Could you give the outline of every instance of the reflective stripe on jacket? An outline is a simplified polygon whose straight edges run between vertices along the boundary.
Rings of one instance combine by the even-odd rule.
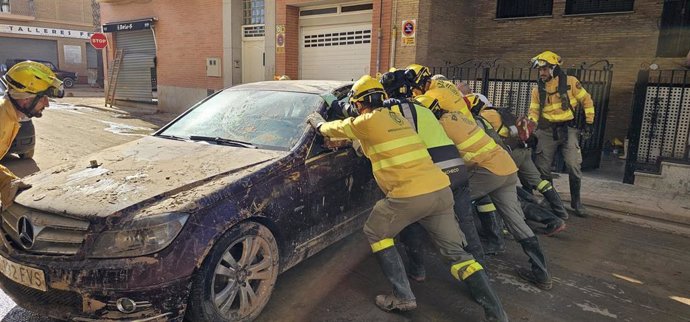
[[[558,92],[558,77],[555,77],[546,83],[546,101],[542,113],[545,120],[554,123],[558,123],[572,120],[574,116],[571,109],[561,109],[561,99]],[[589,93],[582,87],[580,82],[573,76],[567,76],[568,90],[567,91],[570,104],[574,109],[578,108],[578,103],[584,110],[587,124],[593,124],[595,113],[593,101]],[[540,107],[539,100],[539,91],[537,87],[532,89],[531,97],[531,101],[529,109],[529,119],[535,122],[539,122],[540,115],[539,114]]]
[[[485,168],[493,173],[497,175],[508,175],[517,172],[517,167],[507,151],[502,148],[490,137],[473,121],[456,112],[446,113],[441,117],[440,122],[447,134],[454,142],[462,157],[468,166],[479,166]]]
[[[371,112],[362,114],[358,117],[324,123],[320,128],[321,133],[327,137],[358,139],[366,156],[371,160],[374,177],[382,190],[388,197],[403,198],[416,196],[440,190],[450,185],[449,179],[433,162],[423,142],[401,114],[384,108],[378,108]]]

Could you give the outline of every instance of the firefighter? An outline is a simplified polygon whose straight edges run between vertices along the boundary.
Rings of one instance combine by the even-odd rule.
[[[532,152],[529,142],[534,142],[530,129],[535,128],[527,124],[528,120],[520,119],[519,122],[509,110],[490,108],[476,95],[471,94],[465,97],[471,106],[470,110],[477,119],[487,123],[497,132],[518,168],[518,178],[527,185],[528,190],[537,189],[544,197],[550,205],[554,215],[545,215],[541,212],[533,213],[526,212],[525,214],[528,219],[539,222],[546,225],[545,234],[550,237],[566,228],[563,220],[569,218],[559,195],[549,181],[541,179],[540,174],[531,158]]]
[[[516,187],[517,183],[517,167],[506,151],[502,148],[478,126],[476,122],[467,118],[457,110],[445,108],[437,98],[447,93],[442,91],[430,90],[425,94],[430,98],[417,97],[417,99],[433,112],[440,122],[447,134],[456,145],[470,172],[470,185],[471,197],[474,201],[489,194],[510,232],[521,245],[524,251],[530,259],[531,269],[520,269],[516,272],[522,278],[545,290],[551,289],[552,281],[546,267],[546,260],[537,238],[526,223],[524,215],[517,199]]]
[[[433,79],[428,67],[417,64],[410,64],[405,71],[405,75],[412,88],[413,96],[416,96],[424,94],[430,90],[434,90],[447,92],[442,98],[447,101],[440,102],[446,106],[453,106],[467,118],[473,120],[473,117],[468,109],[466,104],[463,103],[462,94],[453,83],[440,77]]]
[[[595,112],[594,104],[589,94],[575,77],[566,75],[561,67],[562,63],[561,57],[550,51],[546,51],[532,58],[533,67],[539,70],[538,86],[532,90],[528,116],[531,121],[537,123],[536,136],[538,140],[536,151],[536,165],[544,179],[551,179],[551,167],[554,155],[559,148],[561,149],[569,176],[569,181],[571,197],[571,205],[577,215],[585,218],[588,214],[581,201],[580,194],[582,174],[581,170],[582,156],[578,140],[581,130],[577,128],[575,113],[578,106],[583,107],[586,120],[586,124],[582,132],[584,138],[588,138],[592,135]]]
[[[49,106],[48,97],[63,97],[64,93],[63,84],[49,68],[43,64],[31,61],[26,61],[15,64],[1,79],[7,89],[4,95],[0,100],[0,159],[5,156],[18,132],[20,126],[19,119],[23,116],[40,118],[44,109]],[[0,165],[0,194],[2,205],[2,210],[6,209],[12,204],[17,192],[31,187],[24,183],[6,167]]]
[[[386,197],[376,203],[364,226],[364,232],[380,264],[385,275],[393,286],[393,295],[377,295],[375,304],[384,311],[406,311],[415,309],[417,305],[409,284],[401,258],[394,244],[394,237],[409,224],[419,222],[427,231],[450,266],[450,272],[457,279],[466,283],[475,299],[484,308],[487,318],[496,321],[508,321],[507,316],[482,267],[470,254],[464,251],[464,239],[453,213],[453,198],[448,177],[434,164],[423,142],[411,127],[408,121],[398,113],[382,107],[386,95],[380,82],[366,74],[354,84],[349,95],[349,102],[359,111],[359,116],[324,123],[323,118],[318,113],[311,114],[308,121],[318,132],[326,137],[359,140],[365,154],[371,161],[374,178]]]

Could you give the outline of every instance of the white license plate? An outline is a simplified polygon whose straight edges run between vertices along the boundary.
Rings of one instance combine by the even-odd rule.
[[[33,268],[13,262],[0,255],[0,273],[1,273],[8,278],[22,285],[43,291],[47,291],[44,272],[41,270]]]

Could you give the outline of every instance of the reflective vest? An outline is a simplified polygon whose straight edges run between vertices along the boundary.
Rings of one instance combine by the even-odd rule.
[[[347,138],[360,141],[364,153],[371,161],[374,178],[382,190],[388,197],[397,198],[405,198],[417,196],[440,190],[450,185],[449,178],[434,164],[424,143],[401,114],[385,108],[378,108],[370,112],[365,113],[355,118],[349,118],[342,120],[327,122],[320,126],[320,130],[323,135],[334,138]]]
[[[545,84],[546,93],[543,110],[541,110],[539,88],[533,88],[531,95],[531,100],[529,110],[529,119],[538,123],[540,119],[540,114],[547,121],[554,123],[566,122],[574,119],[573,110],[577,108],[579,103],[584,109],[587,124],[593,124],[595,114],[594,105],[591,97],[578,80],[573,76],[567,76],[567,94],[571,108],[562,109],[561,98],[558,89],[558,77],[553,78]]]
[[[505,176],[517,172],[517,167],[507,151],[500,146],[490,137],[473,121],[456,112],[450,112],[444,114],[439,120],[448,135],[455,144],[461,155],[468,167],[479,166],[484,168],[497,175]]]
[[[467,172],[464,166],[465,164],[453,142],[447,135],[434,114],[428,109],[412,103],[408,101],[399,101],[391,106],[391,110],[396,111],[406,118],[412,127],[419,135],[426,146],[429,153],[435,165],[441,169],[449,177],[451,184],[451,189],[455,190],[461,186],[467,179]]]

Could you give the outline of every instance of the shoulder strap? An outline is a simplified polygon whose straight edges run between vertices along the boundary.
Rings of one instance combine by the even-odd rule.
[[[417,120],[417,116],[416,111],[414,107],[409,101],[405,101],[400,104],[401,109],[400,109],[403,115],[408,121],[412,127],[415,131],[416,132],[418,132]]]

